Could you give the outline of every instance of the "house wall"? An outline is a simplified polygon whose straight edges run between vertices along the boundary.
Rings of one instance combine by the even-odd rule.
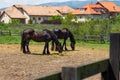
[[[28,24],[30,19],[30,17],[24,10],[23,15],[26,16],[25,23]]]
[[[95,19],[108,19],[108,15],[106,14],[95,15],[89,14],[90,15],[86,14],[88,15],[77,15],[77,22],[82,21],[83,22],[88,21],[88,18]]]
[[[25,23],[28,24],[31,19],[33,24],[35,23],[39,23],[38,24],[45,20],[48,20],[48,17],[46,16],[34,16],[30,15],[25,11],[22,9],[18,9],[24,14],[22,15],[26,16]]]
[[[45,16],[30,16],[30,20],[31,19],[33,23],[40,23],[44,21],[44,20],[48,20],[49,17]]]
[[[0,22],[9,23],[9,21],[12,19],[5,13],[1,16],[0,21]]]
[[[25,22],[25,24],[28,24],[30,19],[30,17],[27,13],[26,11],[21,8],[16,8],[26,17]]]

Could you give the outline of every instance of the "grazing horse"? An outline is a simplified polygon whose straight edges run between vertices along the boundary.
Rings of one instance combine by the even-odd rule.
[[[66,46],[66,41],[69,37],[70,38],[71,44],[70,45],[73,51],[74,49],[75,51],[75,40],[73,34],[70,32],[71,31],[66,28],[61,29],[55,28],[54,30],[53,28],[53,33],[55,33],[56,34],[58,39],[64,39],[64,40],[62,47],[63,51],[65,46],[65,50],[68,50]],[[51,50],[54,50],[54,42],[52,40],[52,46]],[[57,51],[57,48],[56,49]]]
[[[45,42],[44,51],[43,49],[43,54],[50,54],[49,49],[49,43],[51,40],[54,41],[57,46],[59,54],[60,53],[62,52],[62,48],[61,44],[58,40],[57,37],[53,32],[46,29],[44,29],[44,30],[40,32],[36,32],[32,29],[27,29],[23,31],[22,34],[21,44],[21,48],[23,52],[23,53],[28,54],[30,54],[29,45],[30,40],[32,40],[38,42]]]

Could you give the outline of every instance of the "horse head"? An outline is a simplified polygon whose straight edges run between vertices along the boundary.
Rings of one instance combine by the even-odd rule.
[[[70,45],[73,51],[74,49],[75,51],[75,41],[74,41],[73,42],[72,41]]]

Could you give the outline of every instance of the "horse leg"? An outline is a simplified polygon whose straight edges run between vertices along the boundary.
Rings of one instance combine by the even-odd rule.
[[[46,42],[47,54],[50,54],[49,49],[49,42]]]
[[[25,49],[26,45],[24,45],[23,48],[23,53],[26,53],[26,47]]]
[[[66,39],[64,39],[63,45],[63,49],[65,45],[65,50],[68,50],[66,46]]]
[[[23,44],[23,53],[26,53],[26,41],[24,41]]]
[[[30,54],[31,53],[29,49],[29,41],[27,41],[26,46],[27,49],[27,53]]]
[[[46,53],[47,42],[45,42],[43,53],[44,56]]]
[[[52,45],[51,49],[53,52],[54,48],[54,41],[52,41]]]

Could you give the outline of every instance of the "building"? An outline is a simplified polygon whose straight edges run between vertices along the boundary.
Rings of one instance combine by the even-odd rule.
[[[71,11],[75,10],[67,6],[37,6],[23,5],[14,5],[10,7],[5,10],[2,14],[0,18],[0,21],[5,23],[9,23],[11,20],[12,19],[18,19],[23,23],[28,24],[30,20],[31,21],[33,22],[31,23],[40,23],[44,21],[44,20],[48,20],[49,17],[57,15],[63,16],[63,17],[68,13],[73,12]]]
[[[19,11],[18,10],[18,9],[13,6],[8,8],[4,11],[3,11],[2,15],[1,13],[0,21],[5,23],[9,23],[11,20],[12,19],[19,19],[22,23],[26,23],[25,22],[26,17]]]
[[[80,8],[79,8],[72,12],[72,14],[77,16],[78,21],[86,21],[90,19],[99,19],[108,18],[108,17],[105,11],[105,8],[104,8],[97,4],[88,4],[84,6]]]
[[[120,7],[119,7],[115,4],[112,2],[98,2],[95,4],[88,4],[84,6],[73,11],[72,14],[76,15],[78,20],[76,21],[88,21],[90,19],[109,19],[117,16],[117,15],[120,11]]]
[[[100,5],[101,6],[106,9],[106,13],[108,14],[109,18],[113,18],[117,16],[120,11],[120,7],[118,6],[113,2],[97,2],[96,4]]]

